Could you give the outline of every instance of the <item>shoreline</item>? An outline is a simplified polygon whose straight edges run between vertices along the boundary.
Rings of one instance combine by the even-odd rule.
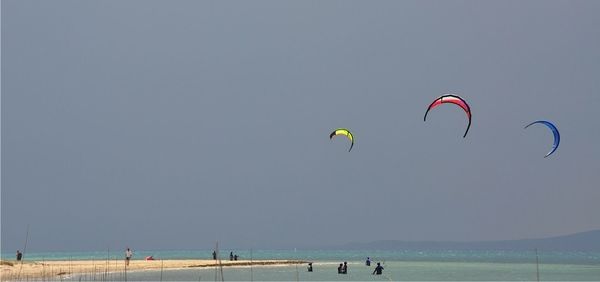
[[[192,268],[200,268],[217,267],[220,262],[210,259],[177,259],[155,260],[131,260],[129,266],[125,266],[125,262],[122,258],[118,260],[67,260],[45,261],[25,261],[21,262],[5,260],[1,260],[0,271],[1,281],[8,281],[44,278],[59,278],[62,276],[69,276],[81,274],[101,277],[109,275],[125,275],[129,271],[166,270]],[[251,260],[223,261],[222,259],[221,264],[224,267],[249,266],[286,265],[303,264],[307,261],[299,260]]]

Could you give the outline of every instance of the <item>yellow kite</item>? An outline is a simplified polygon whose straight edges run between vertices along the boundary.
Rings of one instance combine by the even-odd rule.
[[[354,139],[352,133],[347,129],[343,128],[339,128],[335,130],[330,134],[330,139],[337,135],[343,135],[347,137],[351,142],[351,145],[348,151],[350,152],[354,144]]]

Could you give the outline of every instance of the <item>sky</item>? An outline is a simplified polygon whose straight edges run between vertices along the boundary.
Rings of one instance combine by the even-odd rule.
[[[380,240],[440,240],[449,241],[502,240],[557,236],[600,228],[600,189],[596,179],[600,168],[600,16],[600,1],[28,1],[2,0],[1,82],[1,248],[8,253],[23,247],[28,227],[28,247],[30,251],[133,249],[209,249],[218,241],[223,248],[304,248]],[[468,136],[462,138],[468,120],[458,106],[443,105],[431,111],[423,122],[424,111],[435,98],[446,93],[458,94],[470,103],[473,117]],[[561,146],[551,157],[543,158],[552,146],[552,133],[543,126],[522,127],[539,118],[554,122],[562,134]],[[348,153],[349,142],[342,138],[329,139],[329,133],[340,126],[351,130],[355,138],[354,148]]]

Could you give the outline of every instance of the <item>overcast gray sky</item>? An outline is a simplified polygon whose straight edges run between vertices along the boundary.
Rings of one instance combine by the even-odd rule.
[[[29,250],[100,250],[110,248],[160,249],[211,248],[217,239],[224,247],[302,247],[384,239],[415,240],[489,240],[555,236],[600,228],[600,117],[600,1],[6,1],[2,1],[2,183],[1,191],[2,251],[21,249],[29,223]],[[474,120],[467,138],[461,138],[467,124],[464,112],[454,105],[442,105],[422,118],[429,103],[444,93],[458,93],[470,103]],[[563,138],[557,153],[544,159],[552,144],[552,133],[543,126],[522,127],[537,118],[555,122]],[[351,129],[357,142],[349,154],[347,140],[327,138],[337,126]]]

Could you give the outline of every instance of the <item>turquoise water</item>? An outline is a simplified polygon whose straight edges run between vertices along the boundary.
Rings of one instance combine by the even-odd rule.
[[[296,266],[262,267],[227,268],[223,268],[223,276],[225,281],[246,281],[250,280],[261,281],[381,281],[488,281],[492,280],[501,281],[536,281],[536,271],[535,264],[446,262],[403,262],[393,261],[385,263],[383,275],[377,276],[372,274],[374,267],[367,267],[361,262],[349,262],[348,274],[344,275],[337,274],[337,262],[321,262],[313,263],[314,272],[310,273],[306,271],[305,265]],[[540,269],[540,281],[598,281],[600,277],[600,266],[541,264]],[[215,268],[207,269],[192,269],[163,271],[162,276],[163,281],[215,281]],[[160,280],[161,275],[160,271],[129,273],[128,279],[133,280],[156,281]]]
[[[314,272],[310,273],[306,271],[306,265],[286,266],[223,267],[223,276],[225,280],[245,281],[249,280],[264,281],[293,281],[297,280],[312,281],[387,281],[391,280],[396,281],[418,280],[423,281],[472,281],[489,280],[516,281],[535,281],[536,277],[535,253],[531,251],[380,251],[282,250],[253,250],[252,259],[295,259],[313,261]],[[547,252],[539,251],[540,280],[549,281],[600,281],[600,252]],[[162,276],[162,281],[215,281],[215,268],[193,268],[191,269],[156,271],[132,271],[127,274],[127,280],[160,281]],[[26,253],[26,260],[55,260],[84,259],[105,260],[108,256],[111,260],[122,259],[123,252],[70,252]],[[135,258],[140,259],[151,254],[157,259],[210,259],[212,250],[197,250],[193,251],[135,251]],[[240,259],[250,259],[250,250],[223,250],[227,255],[232,251],[240,256]],[[346,260],[349,265],[348,275],[337,274],[337,265]],[[376,262],[381,262],[385,268],[383,276],[371,275]],[[364,266],[364,260],[368,255],[374,263],[370,267]],[[3,259],[13,259],[14,254],[3,254]],[[83,277],[73,276],[70,280],[88,280]],[[123,276],[113,276],[113,279],[123,279]]]

